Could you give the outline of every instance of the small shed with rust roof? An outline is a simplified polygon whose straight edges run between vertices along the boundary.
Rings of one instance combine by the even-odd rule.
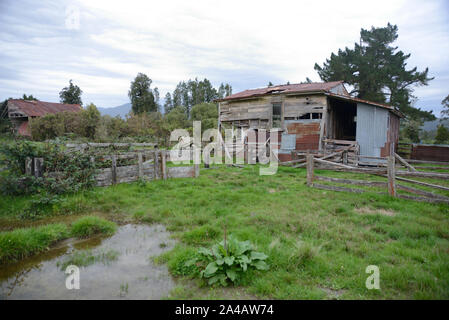
[[[7,101],[7,108],[8,116],[14,127],[15,132],[21,135],[28,136],[31,134],[28,126],[30,118],[40,117],[49,114],[53,114],[61,112],[78,112],[82,110],[82,107],[78,104],[72,104],[56,103],[33,100],[11,99]]]

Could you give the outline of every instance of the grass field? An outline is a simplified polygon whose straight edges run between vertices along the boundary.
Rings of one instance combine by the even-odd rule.
[[[305,170],[281,167],[274,176],[259,176],[259,169],[256,165],[242,168],[220,166],[222,167],[201,171],[200,177],[143,183],[123,184],[105,188],[97,188],[74,195],[61,196],[42,219],[33,221],[16,218],[28,205],[30,198],[21,197],[5,198],[0,202],[0,230],[52,223],[70,223],[81,215],[97,215],[119,223],[134,222],[164,224],[178,242],[174,249],[154,260],[159,263],[166,263],[171,273],[179,279],[177,288],[172,292],[171,298],[239,298],[243,297],[285,299],[449,299],[449,206],[442,204],[431,204],[391,198],[377,193],[385,190],[366,188],[371,192],[360,194],[327,191],[306,187]],[[269,271],[251,271],[239,287],[211,288],[198,279],[190,280],[194,273],[191,267],[186,267],[184,263],[191,258],[199,247],[211,245],[222,239],[225,225],[228,233],[242,240],[251,240],[259,250],[268,254]],[[369,290],[364,286],[368,275],[365,270],[368,265],[378,265],[380,272],[380,290]],[[317,174],[349,178],[365,178],[366,176],[316,170]]]

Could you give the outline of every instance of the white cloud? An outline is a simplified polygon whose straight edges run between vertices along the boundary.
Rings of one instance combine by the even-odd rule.
[[[313,68],[315,62],[321,63],[340,48],[351,46],[358,40],[360,28],[385,25],[390,22],[399,26],[399,48],[406,52],[411,52],[410,66],[430,67],[430,73],[437,78],[430,86],[416,90],[418,97],[435,100],[444,90],[449,72],[447,62],[443,58],[449,51],[449,35],[447,17],[443,2],[392,1],[286,1],[133,1],[80,0],[66,4],[78,6],[81,14],[80,29],[75,31],[63,30],[62,18],[59,25],[50,25],[28,41],[17,39],[11,44],[11,33],[0,33],[0,44],[14,68],[20,71],[23,82],[30,83],[16,89],[20,91],[34,89],[36,95],[54,90],[54,97],[70,78],[76,80],[87,96],[83,100],[101,100],[104,106],[113,106],[126,102],[129,83],[139,71],[149,75],[161,90],[161,96],[172,90],[180,80],[196,77],[207,77],[216,84],[227,82],[234,84],[234,91],[266,85],[267,81],[298,82],[308,77],[320,81]],[[55,5],[48,5],[39,14],[54,16]],[[30,30],[22,20],[17,19],[17,29]],[[18,83],[5,81],[0,77],[0,83],[10,86]],[[38,79],[51,77],[51,81]]]

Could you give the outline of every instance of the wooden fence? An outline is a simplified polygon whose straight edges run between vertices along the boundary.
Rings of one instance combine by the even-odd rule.
[[[111,166],[107,168],[96,169],[95,178],[97,186],[106,186],[120,183],[137,181],[138,179],[151,180],[190,177],[199,177],[199,165],[195,164],[191,166],[167,166],[169,155],[169,151],[154,149],[156,150],[121,154],[90,156],[91,162],[95,163],[97,157],[98,158],[111,161]],[[44,158],[27,158],[25,164],[26,174],[33,175],[37,177],[43,177]],[[132,159],[137,160],[137,164],[133,165],[118,165],[118,159]],[[57,176],[58,172],[50,172],[48,176]]]
[[[320,181],[336,183],[346,185],[353,185],[384,188],[388,191],[380,194],[388,194],[393,197],[436,203],[444,203],[449,204],[449,197],[436,193],[415,188],[398,183],[397,181],[401,181],[440,190],[449,191],[449,187],[444,186],[421,181],[404,178],[404,176],[411,177],[419,177],[449,180],[449,174],[445,173],[421,172],[417,170],[398,155],[382,158],[387,162],[386,167],[352,167],[344,164],[328,161],[321,158],[316,158],[312,155],[307,155],[305,164],[307,169],[307,185],[315,188],[327,190],[352,192],[355,193],[363,193],[368,191],[361,189],[315,183],[315,181]],[[386,177],[386,181],[373,181],[346,179],[316,175],[314,171],[315,167],[321,170],[328,170],[369,174]],[[398,170],[395,161],[397,158],[409,171]],[[397,190],[405,191],[410,194],[398,194]]]
[[[420,144],[402,143],[398,143],[398,152],[403,158],[416,160],[429,161],[436,161],[449,162],[449,145],[436,145]]]

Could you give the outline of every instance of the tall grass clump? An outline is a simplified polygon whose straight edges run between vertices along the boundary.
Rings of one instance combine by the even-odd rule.
[[[73,223],[71,229],[72,235],[77,237],[82,238],[88,237],[95,234],[100,234],[111,235],[117,230],[117,226],[114,222],[108,221],[99,217],[93,216],[87,216],[79,219]]]
[[[48,249],[48,247],[58,241],[68,238],[70,234],[69,229],[65,224],[51,224],[39,227],[17,229],[12,231],[0,233],[0,264],[19,260],[36,253],[44,251]]]

